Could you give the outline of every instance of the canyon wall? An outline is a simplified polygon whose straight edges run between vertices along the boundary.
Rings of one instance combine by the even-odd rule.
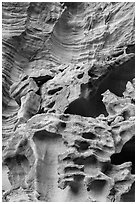
[[[2,49],[3,53],[2,70],[2,120],[3,176],[3,201],[10,202],[48,201],[55,202],[134,202],[135,186],[135,65],[135,2],[125,2],[94,2],[2,2]]]

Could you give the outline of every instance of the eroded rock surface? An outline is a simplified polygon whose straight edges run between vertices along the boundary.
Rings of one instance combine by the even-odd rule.
[[[123,2],[119,3],[115,2],[94,3],[82,2],[30,2],[6,2],[2,3],[3,19],[3,132],[3,201],[11,202],[20,201],[24,202],[33,201],[70,202],[129,202],[134,201],[135,187],[135,98],[135,3]]]

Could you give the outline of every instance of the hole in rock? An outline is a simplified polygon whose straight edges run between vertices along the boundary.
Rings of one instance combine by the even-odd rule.
[[[83,168],[79,169],[78,167],[74,166],[67,166],[69,167],[65,167],[64,171],[65,169],[65,173],[68,172],[73,171],[71,172],[76,172],[80,170],[84,171],[83,170]]]
[[[82,151],[86,151],[90,145],[88,142],[84,141],[75,141],[75,145],[76,145],[79,152]]]
[[[88,165],[93,164],[91,165],[96,165],[98,161],[97,160],[95,156],[94,155],[90,155],[92,156],[86,157],[86,158],[81,156],[81,157],[76,158],[73,160],[75,164],[82,165]]]
[[[98,161],[97,160],[95,156],[93,155],[91,156],[90,156],[86,158],[85,157],[84,164],[87,165],[91,165],[89,164],[96,165]]]
[[[103,97],[102,96],[97,99],[97,98],[92,99],[94,100],[86,100],[85,98],[81,98],[77,99],[71,103],[65,111],[65,114],[69,114],[80,115],[86,117],[96,117],[100,115],[102,112],[106,116],[108,115],[104,104],[103,105],[102,99]]]
[[[125,119],[123,120],[128,120],[130,117],[130,112],[127,110],[126,110],[122,112],[122,117]]]
[[[68,121],[70,116],[68,115],[61,115],[60,118],[61,120]]]
[[[85,164],[84,163],[85,158],[81,157],[77,157],[79,158],[76,158],[73,160],[75,164],[81,165]]]
[[[128,161],[132,162],[132,168],[131,173],[134,174],[135,174],[135,137],[132,137],[129,141],[125,143],[120,153],[113,154],[111,157],[111,163],[117,165],[119,165],[126,162],[130,162]]]
[[[61,90],[62,90],[63,87],[58,87],[58,88],[50,90],[48,92],[49,95],[52,95]]]
[[[37,114],[40,114],[45,113],[44,108],[45,107],[41,107],[38,112]]]
[[[70,103],[68,107],[65,111],[66,114],[70,114],[79,115],[86,117],[96,117],[100,115],[100,114],[104,114],[106,117],[108,114],[106,108],[103,102],[102,101],[103,97],[101,94],[108,90],[118,96],[121,97],[123,96],[123,92],[125,91],[127,82],[130,81],[132,82],[132,80],[135,76],[135,59],[133,56],[129,61],[125,62],[121,65],[120,64],[114,67],[113,68],[110,72],[100,83],[98,87],[97,91],[94,91],[94,88],[91,83],[85,84],[82,86],[81,84],[81,97]],[[95,73],[92,73],[90,69],[89,72],[89,76],[93,77]]]
[[[36,93],[37,95],[41,96],[41,92],[40,87]]]
[[[135,100],[133,99],[131,99],[131,103],[135,104]]]
[[[97,194],[100,194],[104,189],[107,184],[107,181],[105,180],[96,180],[92,181],[92,182],[88,184],[88,190],[94,191],[96,195]]]
[[[48,75],[45,76],[33,77],[33,78],[39,87],[43,84],[47,82],[49,80],[53,79],[54,78]]]
[[[81,79],[83,77],[84,73],[80,73],[82,74],[78,74],[77,77],[79,79]]]
[[[49,105],[48,103],[48,108],[52,108],[55,104],[55,101],[51,102]]]
[[[24,148],[26,145],[27,147],[28,141],[28,139],[26,138],[23,140],[22,141],[18,147],[20,150]]]
[[[55,140],[53,139],[57,138],[61,136],[58,134],[53,133],[49,132],[48,132],[45,130],[40,130],[42,131],[38,131],[35,133],[34,134],[33,138],[34,142],[38,140],[41,141],[48,140],[46,139],[51,140]],[[41,128],[40,125],[39,128]]]
[[[127,54],[131,53],[135,53],[135,44],[130,44],[132,45],[127,45],[126,52]]]
[[[83,179],[83,178],[86,176],[80,173],[78,173],[74,175],[74,179],[75,181],[79,181]]]
[[[66,128],[66,123],[64,122],[60,122],[59,124],[61,128]]]
[[[92,140],[96,139],[96,135],[90,132],[85,132],[87,133],[83,133],[82,136],[83,138],[87,139],[91,139]]]
[[[117,57],[123,54],[124,53],[123,49],[122,51],[120,51],[111,55],[113,57]]]
[[[102,173],[104,173],[106,175],[111,171],[112,167],[111,163],[109,162],[105,162],[107,163],[103,162],[102,164],[102,168],[101,169]]]

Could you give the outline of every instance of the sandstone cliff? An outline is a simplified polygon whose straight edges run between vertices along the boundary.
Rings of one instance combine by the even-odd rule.
[[[119,3],[115,2],[96,3],[86,2],[30,2],[3,2],[2,7],[3,36],[2,40],[3,50],[2,94],[3,126],[3,200],[8,202],[23,201],[83,202],[106,201],[104,202],[134,201],[135,147],[135,132],[134,128],[135,120],[135,17],[135,3],[123,2]]]

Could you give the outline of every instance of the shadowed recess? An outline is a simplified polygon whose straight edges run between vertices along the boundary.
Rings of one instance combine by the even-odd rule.
[[[114,154],[111,156],[111,163],[117,165],[119,165],[125,162],[127,162],[131,161],[132,163],[132,168],[131,173],[134,174],[135,174],[135,137],[131,138],[128,142],[126,142],[122,149],[120,153]]]
[[[127,62],[122,64],[115,68],[115,66],[112,70],[99,84],[97,91],[93,91],[93,87],[92,87],[90,82],[86,85],[81,86],[81,97],[70,103],[68,107],[65,111],[65,114],[71,114],[80,115],[86,117],[97,117],[101,114],[104,114],[106,117],[108,114],[104,104],[102,101],[103,97],[101,94],[108,90],[118,96],[121,97],[123,96],[123,92],[125,91],[127,82],[132,80],[134,78],[135,74],[135,61],[134,57]],[[93,93],[91,95],[90,93],[87,97],[83,97],[84,93],[86,88],[89,91]],[[89,75],[94,76],[92,72],[91,74],[89,70]]]
[[[96,180],[92,181],[92,182],[88,184],[88,186],[87,190],[90,191],[90,190],[95,192],[95,194],[99,194],[103,191],[105,186],[107,185],[107,181],[105,180]]]

